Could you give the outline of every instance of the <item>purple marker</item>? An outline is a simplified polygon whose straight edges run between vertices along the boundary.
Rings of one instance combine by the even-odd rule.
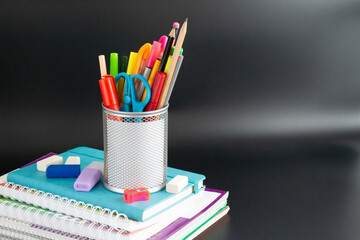
[[[81,173],[77,179],[74,184],[74,189],[77,191],[82,191],[87,192],[91,190],[98,182],[101,178],[103,174],[104,170],[104,162],[96,161],[94,161],[86,167]]]

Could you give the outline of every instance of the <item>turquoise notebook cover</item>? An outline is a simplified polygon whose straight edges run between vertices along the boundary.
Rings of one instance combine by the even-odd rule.
[[[47,178],[45,172],[37,171],[36,164],[32,164],[23,168],[19,169],[8,174],[7,178],[8,182],[12,182],[20,185],[25,186],[71,199],[75,199],[76,201],[80,201],[112,210],[116,210],[120,213],[126,214],[130,218],[139,221],[145,221],[166,210],[166,208],[144,220],[143,215],[144,211],[151,209],[151,208],[176,195],[174,194],[167,193],[165,189],[155,193],[151,193],[149,201],[138,202],[130,204],[126,203],[123,198],[123,194],[114,193],[106,189],[102,184],[102,180],[89,192],[79,192],[74,190],[73,185],[77,178]],[[83,169],[93,161],[103,161],[104,152],[103,151],[87,147],[78,147],[57,155],[63,156],[64,161],[70,156],[79,156],[81,159],[81,169]],[[177,175],[183,175],[188,176],[189,183],[183,190],[194,186],[196,193],[202,186],[197,185],[205,179],[204,175],[189,172],[169,167],[168,168],[167,180],[169,181]],[[186,197],[180,200],[180,201],[184,200]]]

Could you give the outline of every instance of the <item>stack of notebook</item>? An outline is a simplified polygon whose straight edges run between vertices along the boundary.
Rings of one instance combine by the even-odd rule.
[[[207,188],[202,184],[206,176],[168,167],[167,181],[169,181],[177,175],[184,175],[188,177],[189,183],[180,193],[176,194],[167,193],[165,189],[155,193],[150,193],[150,200],[128,204],[123,200],[123,195],[109,191],[100,182],[89,192],[78,192],[73,189],[74,178],[47,178],[44,172],[37,171],[35,162],[55,154],[51,153],[3,176],[0,186],[0,237],[12,239],[152,239],[192,239],[203,231],[223,216],[230,210],[227,204],[228,192]],[[103,151],[85,147],[79,147],[60,154],[65,159],[69,156],[79,156],[81,160],[81,168],[83,169],[93,161],[103,161]]]

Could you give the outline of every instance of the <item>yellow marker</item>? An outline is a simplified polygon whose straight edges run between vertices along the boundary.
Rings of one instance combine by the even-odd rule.
[[[142,60],[148,59],[150,54],[152,45],[150,43],[146,43],[140,48],[137,54],[136,60],[135,60],[133,69],[132,70],[132,75],[137,74],[138,74],[141,66]]]
[[[173,56],[169,56],[165,67],[164,73],[166,73],[167,74],[170,64],[172,57]]]
[[[134,68],[134,64],[136,60],[137,56],[137,53],[133,52],[130,52],[129,61],[128,60],[127,72],[125,73],[130,74],[132,74]]]
[[[155,76],[159,69],[160,65],[160,60],[157,59],[154,64],[149,77],[148,82],[150,86],[151,87],[152,87],[153,81]],[[143,94],[142,97],[141,101],[145,101],[144,100],[146,96],[146,89],[145,89]]]

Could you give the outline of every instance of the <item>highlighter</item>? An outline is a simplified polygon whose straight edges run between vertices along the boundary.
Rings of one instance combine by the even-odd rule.
[[[154,40],[152,47],[148,60],[146,67],[143,74],[142,74],[145,79],[148,80],[149,77],[155,62],[158,55],[161,50],[161,45],[159,42],[155,41]],[[141,81],[139,87],[139,88],[136,94],[137,94],[137,100],[140,101],[142,97],[145,87],[145,86]]]
[[[162,45],[161,46],[162,51],[164,51],[168,38],[168,36],[164,35],[160,37],[158,42]]]
[[[159,54],[158,58],[161,59],[165,48],[168,40],[168,36],[164,35],[162,36],[161,36],[158,42],[161,44],[161,50]]]
[[[102,95],[103,101],[104,106],[109,109],[119,111],[119,103],[118,99],[116,86],[114,77],[110,75],[106,75],[101,77],[103,78],[99,80],[99,83]]]
[[[172,57],[175,47],[173,47],[170,55],[167,61],[164,72],[165,73],[167,74],[171,61]],[[184,54],[183,53],[183,48],[181,48],[179,56],[180,55]]]
[[[131,75],[133,71],[134,67],[134,64],[137,57],[137,53],[135,52],[130,52],[130,56],[129,57],[127,69],[126,73]]]
[[[103,174],[104,170],[104,163],[99,161],[93,161],[92,163],[88,165],[85,169],[83,169],[81,173],[77,179],[74,184],[74,189],[77,191],[89,192],[98,182],[101,178]]]

